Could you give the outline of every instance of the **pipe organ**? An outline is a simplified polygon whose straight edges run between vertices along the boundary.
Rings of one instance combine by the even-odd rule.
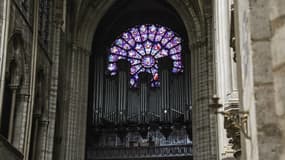
[[[107,55],[98,55],[94,60],[95,65],[94,70],[92,112],[92,124],[95,142],[89,142],[92,147],[98,150],[114,148],[112,149],[117,152],[119,147],[121,151],[128,152],[126,148],[143,147],[173,147],[177,146],[189,148],[190,153],[192,143],[191,110],[191,88],[190,65],[190,54],[181,54],[182,51],[180,39],[172,32],[167,29],[160,26],[142,26],[133,29],[123,34],[122,38],[116,40],[114,45],[110,49],[111,54]],[[150,40],[142,40],[148,36]],[[146,158],[144,153],[141,158]],[[146,37],[142,36],[146,32]],[[90,154],[94,154],[91,149]],[[138,39],[134,36],[140,36]]]
[[[103,57],[96,60],[98,61],[95,73],[94,88],[93,115],[93,125],[97,126],[102,123],[107,121],[116,125],[132,122],[139,124],[141,123],[158,122],[166,122],[173,123],[179,120],[181,120],[185,122],[190,120],[191,118],[189,113],[191,109],[191,93],[189,90],[191,85],[189,77],[188,69],[185,69],[186,72],[182,74],[172,74],[169,68],[171,68],[171,62],[167,63],[169,67],[163,67],[164,63],[160,68],[163,68],[159,71],[160,79],[160,87],[152,88],[149,83],[150,75],[144,72],[140,74],[140,83],[138,88],[130,88],[129,84],[128,67],[128,63],[123,61],[117,66],[121,69],[116,77],[111,77],[105,74],[104,66],[102,61]]]

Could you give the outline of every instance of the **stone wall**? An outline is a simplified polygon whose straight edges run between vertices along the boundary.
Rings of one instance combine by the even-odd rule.
[[[284,12],[285,2],[281,0],[279,1],[270,1],[264,0],[258,1],[252,0],[248,2],[242,1],[236,1],[237,9],[238,9],[237,18],[239,35],[237,43],[239,50],[238,49],[240,68],[240,88],[242,92],[240,96],[242,97],[241,101],[242,109],[250,111],[249,118],[249,131],[251,139],[243,140],[243,159],[253,160],[284,159],[284,103],[285,94],[284,89],[285,72],[284,71],[285,54],[283,53],[284,43],[285,28],[284,21]]]
[[[284,49],[285,39],[285,0],[276,0],[274,1],[269,1],[269,7],[270,5],[269,14],[269,26],[271,26],[271,39],[270,44],[272,60],[272,70],[274,86],[274,92],[275,110],[274,114],[277,118],[278,123],[273,126],[277,128],[273,135],[279,138],[279,143],[276,144],[276,152],[278,155],[279,160],[285,159],[285,82],[285,53]]]
[[[49,144],[53,145],[53,135],[48,133],[54,125],[53,121],[55,116],[51,114],[53,112],[53,108],[48,106],[55,104],[48,101],[50,101],[49,97],[55,98],[53,94],[51,97],[49,92],[51,88],[51,75],[54,75],[55,71],[52,73],[51,67],[54,63],[52,58],[53,52],[53,46],[59,47],[52,44],[45,46],[45,42],[36,35],[39,24],[36,19],[37,14],[34,14],[35,10],[34,0],[21,1],[11,0],[9,6],[10,12],[6,22],[9,21],[9,28],[6,32],[8,35],[7,50],[6,67],[5,65],[6,76],[9,75],[9,65],[16,56],[15,46],[19,45],[17,40],[20,40],[21,48],[19,53],[21,58],[21,65],[19,66],[21,71],[20,75],[22,75],[21,86],[17,91],[16,100],[15,116],[13,126],[13,134],[10,143],[20,152],[24,154],[24,159],[28,159],[29,151],[30,147],[33,145],[32,141],[37,141],[35,145],[37,149],[35,159],[44,159],[51,158],[52,151],[46,148],[50,148]],[[54,37],[53,35],[54,27],[53,23],[53,9],[52,1],[48,1],[50,4],[50,14],[49,19],[46,24],[50,26],[48,34],[49,40]],[[38,79],[37,75],[40,71],[43,75],[44,81],[39,88],[43,89],[42,97],[34,99],[34,94],[38,89],[37,82],[38,84]],[[35,124],[34,120],[40,113],[40,115],[38,123],[37,136],[35,136],[36,132],[31,131]],[[0,3],[0,26],[2,22],[3,0]],[[33,103],[40,100],[42,103]],[[34,112],[37,108],[40,112]],[[1,28],[1,37],[2,35],[2,26]],[[6,115],[11,113],[2,113]],[[17,39],[15,42],[15,34]]]
[[[272,67],[272,63],[271,46],[270,48],[272,32],[269,17],[269,1],[264,0],[262,1],[250,1],[250,21],[251,39],[252,51],[253,77],[256,113],[257,131],[259,158],[260,160],[275,159],[279,159],[279,150],[281,134],[280,130],[277,123],[277,118],[274,109],[273,109],[276,104],[274,97],[274,87]]]

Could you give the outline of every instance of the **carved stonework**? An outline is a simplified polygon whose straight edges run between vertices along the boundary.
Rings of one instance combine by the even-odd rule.
[[[224,117],[224,128],[226,129],[227,133],[227,138],[229,138],[229,143],[232,144],[232,149],[235,151],[234,156],[237,159],[239,159],[241,155],[241,152],[240,129],[236,124],[236,122],[238,122],[240,118],[239,114],[231,114],[232,113],[239,112],[239,108],[238,105],[234,104],[232,104],[228,107],[228,111],[230,114],[225,114]]]

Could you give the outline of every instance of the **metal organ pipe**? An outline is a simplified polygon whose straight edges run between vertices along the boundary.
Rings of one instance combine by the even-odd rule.
[[[146,117],[148,113],[147,106],[148,108],[148,83],[151,78],[150,79],[151,75],[149,73],[143,72],[144,73],[140,73],[139,76],[141,81],[140,86],[140,105],[139,118],[139,122],[141,123],[145,123],[147,119],[146,118]]]
[[[173,67],[172,66],[172,61],[167,57],[166,57],[159,60],[160,75],[161,91],[161,101],[162,113],[161,120],[166,121],[171,121],[171,117],[170,102],[169,84],[169,68]]]
[[[171,116],[170,116],[171,114],[169,102],[169,97],[170,99],[169,92],[169,71],[165,69],[161,71],[161,104],[163,111],[164,118],[163,120],[169,121],[171,120]]]
[[[117,100],[116,102],[117,93],[116,95],[117,90],[116,85],[116,79],[106,78],[105,83],[106,81],[105,88],[105,111],[104,118],[110,121],[115,121],[116,119],[116,114],[115,116],[116,110],[116,106]]]
[[[147,105],[146,107],[147,102],[146,104],[147,96],[147,82],[142,82],[141,85],[141,96],[140,107],[141,105],[140,110],[140,122],[143,122],[141,123],[145,122],[146,118],[145,120],[146,109]]]
[[[117,83],[114,79],[112,82],[112,97],[111,95],[110,100],[112,104],[113,113],[112,111],[113,115],[113,121],[116,122],[117,122],[118,118],[116,112],[117,114],[117,101],[118,97],[117,92],[118,94],[117,87]]]
[[[185,88],[184,93],[185,91],[185,101],[186,103],[184,109],[185,116],[183,117],[185,117],[185,121],[187,121],[191,119],[191,114],[190,116],[192,107],[191,96],[191,58],[190,54],[185,54],[185,79],[184,77]]]
[[[118,64],[119,69],[118,78],[118,97],[117,112],[118,122],[121,122],[126,121],[127,113],[127,86],[129,81],[128,80],[128,71],[130,67],[129,63],[126,61],[119,61]]]
[[[93,97],[94,95],[93,101],[94,99],[93,106],[93,125],[96,124],[100,123],[100,119],[103,118],[103,88],[104,84],[103,83],[104,74],[103,58],[102,56],[98,56],[98,57],[95,61],[95,66],[94,83],[94,88],[95,86],[94,93]]]
[[[110,115],[111,117],[109,107],[110,106],[108,98],[109,96],[109,87],[110,89],[109,85],[109,81],[108,77],[105,81],[105,98],[104,96],[105,99],[104,103],[105,105],[104,109],[105,111],[103,116],[105,118],[103,119],[110,120]]]

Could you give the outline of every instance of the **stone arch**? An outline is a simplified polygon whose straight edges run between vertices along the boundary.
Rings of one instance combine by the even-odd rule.
[[[7,63],[6,72],[8,73],[7,76],[11,76],[10,73],[9,69],[14,66],[15,68],[14,68],[16,73],[17,79],[17,80],[19,84],[21,80],[23,82],[25,78],[27,73],[25,69],[26,67],[25,52],[24,41],[22,35],[21,30],[16,30],[9,39],[8,44],[8,51],[10,54],[9,53],[7,59]],[[12,66],[10,65],[14,65]]]
[[[193,153],[196,160],[203,160],[216,159],[217,157],[216,128],[216,117],[210,114],[208,106],[210,104],[214,89],[214,69],[213,64],[214,59],[212,43],[212,3],[204,0],[202,4],[201,1],[173,0],[168,0],[168,1],[181,17],[185,25],[189,42],[188,46],[191,52],[191,72],[192,84],[193,116],[192,120],[193,126],[193,137],[194,149]],[[69,59],[70,71],[68,75],[74,78],[70,84],[70,87],[73,87],[72,83],[80,83],[82,80],[86,82],[81,84],[82,88],[73,88],[71,93],[69,93],[69,97],[77,96],[77,92],[81,92],[81,95],[87,95],[88,86],[86,85],[89,69],[89,63],[81,63],[88,61],[91,50],[93,38],[95,32],[100,21],[107,11],[116,2],[112,0],[107,0],[105,1],[85,1],[80,4],[77,14],[70,24],[74,24],[76,26],[68,26],[67,30],[73,34],[69,38],[71,54]],[[77,102],[73,99],[66,103],[71,107],[76,107],[76,103],[84,104],[84,113],[70,120],[67,120],[67,128],[70,127],[70,132],[68,128],[66,140],[69,144],[75,145],[81,140],[76,140],[71,137],[68,137],[69,134],[79,134],[78,138],[85,139],[85,133],[78,132],[72,128],[73,122],[75,122],[77,117],[81,122],[86,122],[86,114],[87,102]],[[68,146],[65,150],[67,158],[73,156],[72,148],[78,148],[80,157],[84,157],[85,146],[80,142],[81,146]],[[85,126],[80,126],[85,132],[86,128],[86,124],[82,124]],[[74,114],[73,111],[69,111],[70,115]],[[82,74],[84,77],[77,76]],[[72,13],[69,14],[74,16]]]
[[[105,14],[108,10],[116,1],[112,0],[107,0],[105,1],[99,1],[87,2],[89,5],[82,4],[77,17],[78,19],[75,24],[74,35],[74,42],[79,46],[90,51],[92,46],[93,37],[100,21]],[[189,38],[189,46],[201,40],[202,36],[205,31],[204,27],[205,25],[203,21],[202,13],[203,11],[199,9],[199,11],[195,10],[193,5],[189,1],[171,0],[167,0],[170,5],[174,8],[181,17],[183,21],[187,31],[187,35]],[[196,9],[201,7],[197,4]],[[93,18],[96,17],[96,19]]]
[[[22,135],[24,135],[25,126],[24,121],[25,123],[26,109],[25,111],[27,103],[28,105],[28,100],[29,76],[29,67],[27,64],[27,55],[25,51],[26,50],[25,46],[25,42],[23,37],[23,33],[22,29],[19,28],[14,30],[11,35],[8,42],[8,52],[6,69],[10,69],[12,64],[13,65],[16,66],[15,71],[14,73],[16,77],[15,80],[18,85],[19,86],[16,86],[14,105],[14,111],[10,111],[14,113],[13,117],[14,117],[12,125],[13,129],[13,131],[10,136],[11,137],[11,142],[18,150],[22,151],[23,147],[22,145],[23,141],[20,141]],[[7,71],[7,76],[9,76],[9,72],[6,70]]]
[[[8,140],[12,143],[15,141],[15,133],[18,127],[16,127],[17,119],[18,117],[17,110],[19,102],[19,98],[20,92],[24,85],[24,81],[26,76],[25,68],[25,64],[24,41],[23,39],[21,30],[15,30],[9,39],[8,44],[8,52],[5,71],[6,72],[5,81],[5,90],[4,97],[5,97],[3,102],[4,106],[3,111],[4,109],[4,113],[7,113],[3,119],[2,123],[6,123],[6,128],[3,130],[6,130]]]

